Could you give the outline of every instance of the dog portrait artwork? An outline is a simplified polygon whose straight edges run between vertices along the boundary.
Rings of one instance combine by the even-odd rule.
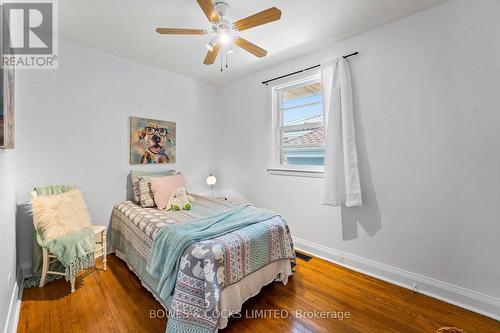
[[[176,126],[175,122],[171,122],[144,118],[130,117],[130,164],[137,164],[170,163],[175,163],[176,153]]]

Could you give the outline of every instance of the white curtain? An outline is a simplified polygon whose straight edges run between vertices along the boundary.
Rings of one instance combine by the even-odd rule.
[[[353,111],[353,103],[351,77],[348,63],[346,59],[341,57],[321,65],[321,73],[325,126],[325,144],[324,187],[323,204],[327,205],[353,207],[362,205],[362,199],[358,168]]]

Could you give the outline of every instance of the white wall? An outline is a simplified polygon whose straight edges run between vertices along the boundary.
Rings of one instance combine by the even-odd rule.
[[[16,234],[15,230],[16,212],[15,187],[15,151],[10,151],[0,150],[0,228],[1,232],[0,251],[1,255],[0,274],[0,328],[2,331],[7,324],[7,316],[14,305],[12,299],[16,278]]]
[[[214,128],[216,124],[215,87],[178,75],[94,51],[64,41],[60,46],[59,56],[60,62],[59,69],[51,71],[17,71],[17,129],[18,133],[17,152],[17,169],[18,173],[17,196],[20,204],[28,200],[28,193],[35,186],[50,184],[75,184],[84,192],[94,224],[108,225],[113,205],[125,199],[127,191],[127,177],[131,168],[145,170],[175,168],[185,173],[191,188],[206,188],[205,177],[216,168]],[[177,164],[157,166],[130,166],[129,161],[129,116],[137,116],[177,122]],[[30,218],[20,218],[20,262],[31,262],[31,246],[32,228]]]
[[[327,247],[496,297],[500,297],[500,212],[497,207],[500,200],[500,23],[500,0],[461,1],[452,1],[363,34],[327,46],[306,56],[228,83],[218,89],[222,104],[224,126],[220,182],[222,187],[236,188],[256,204],[276,210],[285,216],[295,237]],[[356,50],[361,54],[350,59],[355,95],[356,124],[360,170],[365,204],[363,208],[341,209],[320,205],[322,179],[269,175],[266,170],[271,164],[271,89],[259,83],[265,79],[319,63],[333,57],[350,53]]]

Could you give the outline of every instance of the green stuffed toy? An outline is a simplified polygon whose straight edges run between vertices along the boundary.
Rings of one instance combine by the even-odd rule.
[[[184,187],[180,187],[175,190],[174,191],[171,196],[167,206],[167,210],[177,210],[175,211],[184,210],[190,210],[192,207],[192,202],[194,202],[195,201],[193,197],[188,194],[186,189]]]

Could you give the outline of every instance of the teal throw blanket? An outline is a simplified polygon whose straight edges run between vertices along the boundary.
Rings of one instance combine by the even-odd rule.
[[[147,267],[147,272],[159,280],[157,293],[167,304],[175,286],[180,259],[187,247],[196,242],[215,238],[245,227],[257,223],[265,221],[278,215],[271,211],[248,205],[239,206],[234,209],[224,213],[190,222],[181,224],[170,225],[160,230],[154,241]]]
[[[50,241],[45,244],[50,253],[56,256],[57,260],[65,267],[66,280],[70,280],[77,273],[82,270],[94,267],[95,263],[94,252],[94,231],[90,226],[81,230],[73,232],[67,235],[59,237]]]

